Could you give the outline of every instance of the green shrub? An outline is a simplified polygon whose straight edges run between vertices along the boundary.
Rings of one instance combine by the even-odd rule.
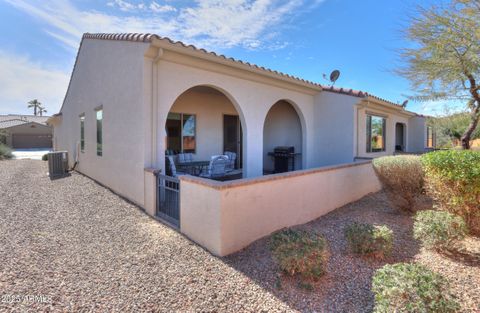
[[[9,159],[13,157],[12,150],[7,146],[1,143],[0,144],[0,160],[5,159]]]
[[[328,257],[327,244],[325,239],[321,236],[315,233],[298,230],[285,229],[272,235],[270,243],[270,247],[274,258],[283,272],[293,276],[299,274],[302,278],[315,280],[325,274]]]
[[[393,232],[388,227],[383,225],[381,226],[367,224],[353,223],[345,229],[345,236],[350,245],[351,248],[354,253],[372,255],[376,257],[383,258],[391,253],[393,242]]]
[[[422,156],[422,161],[426,175],[426,184],[428,192],[441,208],[457,215],[462,216],[472,232],[476,234],[480,234],[480,152],[476,151],[458,151],[450,150],[448,151],[439,151],[426,154]]]
[[[451,248],[456,241],[461,240],[467,235],[467,227],[462,217],[443,211],[426,210],[417,213],[415,217],[413,229],[414,237],[422,242],[422,244],[425,248],[432,249],[446,249]]]
[[[372,284],[372,290],[375,296],[375,303],[374,312],[455,312],[459,310],[459,305],[456,300],[450,292],[448,282],[440,275],[419,264],[399,263],[391,265],[389,264],[378,270],[374,273]]]
[[[423,192],[424,174],[423,176],[422,164],[418,156],[404,155],[400,156],[390,156],[378,158],[373,160],[373,166],[378,177],[390,201],[397,208],[409,212],[415,212],[416,198]]]
[[[42,157],[43,162],[44,161],[48,161],[48,154],[44,154]]]

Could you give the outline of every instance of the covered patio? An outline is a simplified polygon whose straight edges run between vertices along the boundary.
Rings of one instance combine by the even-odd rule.
[[[175,100],[167,116],[165,127],[165,167],[167,175],[174,176],[181,174],[186,174],[220,180],[228,180],[242,178],[243,174],[242,167],[243,163],[242,150],[242,125],[237,111],[233,104],[224,93],[212,87],[206,86],[196,86],[185,91]]]
[[[243,168],[244,152],[244,127],[237,108],[227,94],[213,86],[200,85],[188,89],[180,94],[173,103],[166,117],[165,126],[164,146],[165,160],[164,167],[166,175],[171,176],[186,174],[222,181],[238,179],[247,177]],[[261,142],[263,147],[262,151],[258,151],[254,158],[263,162],[262,174],[264,175],[304,169],[303,151],[304,147],[304,130],[301,115],[290,101],[281,99],[271,104],[261,123],[263,127],[262,137],[256,139]],[[290,150],[278,155],[278,148]]]

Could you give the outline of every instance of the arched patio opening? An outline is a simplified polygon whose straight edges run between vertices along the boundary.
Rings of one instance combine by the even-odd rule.
[[[169,111],[165,124],[165,155],[174,157],[175,162],[182,163],[184,154],[189,154],[193,161],[206,163],[211,160],[212,156],[223,155],[227,152],[233,152],[236,157],[233,167],[234,173],[229,179],[242,178],[243,156],[243,140],[242,119],[233,101],[223,92],[215,87],[202,85],[190,88],[177,97]],[[196,170],[188,174],[200,174],[200,170]],[[169,166],[166,161],[165,167],[168,171]]]
[[[296,110],[292,104],[285,100],[280,100],[273,105],[268,112],[265,119],[263,131],[263,164],[264,174],[268,174],[302,169],[303,133],[301,120]],[[293,151],[293,155],[284,157],[284,159],[275,157],[275,149],[281,147],[289,151]]]

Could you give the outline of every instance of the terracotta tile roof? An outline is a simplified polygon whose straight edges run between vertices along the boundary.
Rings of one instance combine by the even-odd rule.
[[[175,41],[167,37],[162,37],[158,35],[149,33],[85,33],[82,38],[78,51],[67,91],[67,94],[70,86],[71,80],[77,64],[78,54],[84,39],[116,40],[138,42],[151,43],[154,39],[166,42],[173,45],[207,54],[224,60],[243,65],[272,74],[277,75],[280,77],[292,79],[312,86],[321,90],[343,94],[362,98],[366,98],[370,97],[374,99],[382,101],[392,105],[401,107],[401,105],[362,91],[326,86],[291,75],[243,61],[200,48],[198,48],[193,45],[188,45],[180,41]]]
[[[400,104],[396,103],[371,94],[366,92],[357,90],[342,88],[330,86],[322,86],[323,90],[326,91],[344,94],[356,97],[365,98],[370,97],[374,99],[389,103],[390,104],[398,107],[402,107]]]
[[[158,35],[147,33],[144,34],[138,33],[85,33],[82,39],[91,39],[114,40],[118,40],[140,42],[150,42],[154,39],[165,41],[172,45],[178,46],[195,51],[202,52],[206,54],[236,63],[241,64],[270,73],[284,77],[296,80],[300,82],[308,84],[318,88],[322,87],[320,84],[310,81],[285,73],[260,66],[220,54],[218,54],[212,51],[208,51],[202,48],[198,48],[193,45],[188,45],[180,41],[175,41],[167,37],[162,37]]]

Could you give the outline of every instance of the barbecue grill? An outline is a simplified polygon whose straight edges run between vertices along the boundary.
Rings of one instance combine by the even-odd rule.
[[[293,146],[279,146],[275,148],[274,147],[274,151],[269,153],[269,155],[274,157],[274,173],[281,173],[295,170],[295,156],[301,153],[295,153],[295,150]]]

